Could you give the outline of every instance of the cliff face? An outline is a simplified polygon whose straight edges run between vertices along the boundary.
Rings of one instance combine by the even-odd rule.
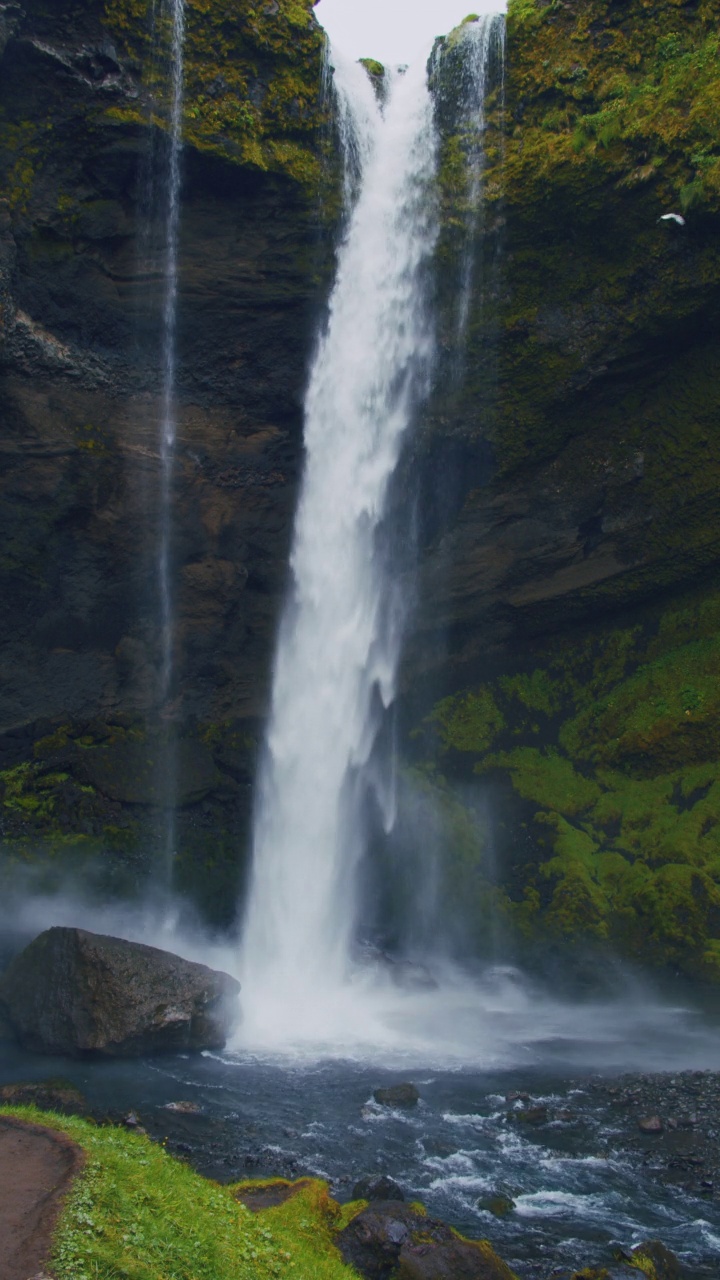
[[[26,847],[43,838],[133,844],[154,801],[152,775],[163,732],[157,718],[159,643],[155,575],[159,528],[160,321],[163,292],[163,199],[167,75],[163,7],[136,0],[24,2],[0,5],[0,449],[2,453],[0,590],[5,608],[1,644],[0,767],[4,768],[4,834]],[[283,587],[301,444],[300,405],[310,342],[333,252],[323,230],[333,186],[326,178],[321,33],[305,0],[282,0],[256,13],[244,5],[188,0],[178,335],[178,431],[173,546],[178,626],[176,730],[188,743],[181,772],[181,801],[195,800],[192,824],[242,827],[252,751],[250,724],[264,708],[277,611]],[[102,749],[101,786],[93,754]],[[134,750],[133,770],[122,755]]]
[[[720,970],[720,792],[717,787],[720,701],[716,687],[720,453],[718,363],[720,176],[717,4],[510,1],[505,86],[495,88],[487,145],[484,303],[470,315],[466,370],[437,396],[426,432],[427,466],[442,465],[449,434],[466,479],[454,489],[452,517],[428,536],[415,663],[433,669],[445,645],[444,687],[455,694],[438,704],[426,723],[426,758],[446,774],[490,788],[496,809],[500,878],[489,876],[479,896],[530,935],[550,940],[610,939],[625,952],[716,977]],[[462,212],[463,192],[452,163],[458,139],[450,92],[444,128],[443,190],[449,226]],[[455,888],[477,896],[483,858],[454,867]],[[686,220],[660,220],[670,211]]]
[[[407,653],[405,715],[413,724],[421,809],[444,828],[445,908],[466,916],[473,944],[498,915],[544,946],[589,938],[712,977],[720,973],[720,692],[716,635],[720,593],[718,322],[720,315],[720,90],[717,1],[510,0],[504,80],[497,58],[488,110],[482,218],[470,218],[463,132],[453,81],[463,37],[447,41],[434,68],[442,133],[439,364],[435,394],[403,466],[421,492],[419,600]],[[158,537],[162,172],[167,143],[167,36],[165,7],[142,0],[25,0],[0,5],[0,494],[2,599],[0,757],[4,846],[21,857],[37,848],[118,851],[105,865],[132,876],[159,815],[157,762],[169,730],[158,709],[159,634],[155,590]],[[336,207],[331,138],[322,97],[322,38],[306,0],[275,0],[258,11],[235,0],[188,0],[178,335],[178,441],[174,501],[178,695],[170,714],[180,805],[180,875],[219,920],[231,914],[252,778],[257,721],[264,708],[300,461],[300,403],[312,335],[332,264],[331,227]],[[472,234],[475,289],[462,344],[458,343],[458,265]],[[492,797],[494,859],[454,788]]]

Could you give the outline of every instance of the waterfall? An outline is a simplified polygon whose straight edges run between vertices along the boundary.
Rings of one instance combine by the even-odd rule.
[[[465,155],[466,188],[463,239],[459,265],[459,283],[456,310],[456,346],[462,348],[472,297],[477,292],[475,279],[476,249],[482,213],[482,192],[485,163],[486,100],[496,65],[500,72],[499,91],[504,98],[505,22],[503,15],[490,14],[472,22],[467,22],[459,29],[456,51],[461,57],[457,74],[458,117],[456,127]]]
[[[402,608],[378,540],[388,506],[388,489],[415,407],[427,392],[433,356],[433,334],[427,295],[427,270],[438,230],[434,192],[437,142],[425,64],[389,75],[384,104],[380,107],[363,70],[334,57],[338,123],[346,164],[347,223],[325,329],[318,343],[305,401],[305,469],[291,556],[292,584],[280,629],[269,726],[256,811],[253,866],[242,951],[246,1037],[313,1033],[348,976],[355,924],[356,872],[364,850],[364,804],[371,781],[367,767],[382,714],[393,700],[402,629]]]
[[[163,301],[161,355],[162,389],[160,425],[160,449],[161,471],[160,494],[160,534],[157,564],[160,605],[161,645],[160,696],[164,703],[170,694],[173,672],[174,607],[170,568],[171,540],[171,492],[176,440],[176,336],[180,207],[183,91],[184,0],[169,0],[171,20],[170,95],[168,134],[169,141],[165,227],[164,293]]]
[[[159,532],[157,555],[157,574],[160,632],[160,675],[158,693],[161,713],[166,710],[173,691],[175,626],[174,599],[171,567],[172,549],[172,495],[177,431],[176,408],[176,344],[181,178],[182,125],[184,82],[184,48],[185,0],[168,0],[170,24],[170,65],[166,202],[165,207],[165,241],[161,335],[161,370]],[[175,842],[176,753],[174,736],[170,733],[162,753],[159,784],[164,813],[164,856],[163,877],[167,885],[170,881]]]

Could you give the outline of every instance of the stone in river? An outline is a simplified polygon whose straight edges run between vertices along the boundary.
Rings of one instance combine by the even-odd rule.
[[[345,1261],[368,1280],[436,1280],[516,1280],[511,1270],[495,1253],[487,1241],[471,1242],[458,1237],[446,1223],[426,1216],[408,1205],[395,1202],[376,1202],[356,1216],[336,1237],[336,1243]]]
[[[644,1274],[648,1280],[682,1280],[684,1273],[677,1257],[661,1241],[654,1240],[644,1242],[634,1248],[631,1253],[632,1265],[637,1268],[640,1274]]]
[[[405,1196],[399,1185],[390,1177],[384,1175],[380,1177],[366,1177],[357,1182],[353,1188],[352,1195],[352,1200],[385,1201],[397,1201],[401,1202],[405,1200]]]
[[[414,1106],[418,1103],[420,1095],[416,1086],[412,1083],[404,1082],[389,1087],[376,1089],[373,1094],[374,1100],[379,1104],[391,1107],[409,1107]]]
[[[38,1052],[75,1055],[84,1054],[125,1057],[186,1050],[221,1048],[237,1015],[238,982],[230,976],[156,948],[74,928],[54,927],[39,935],[10,965],[0,979],[0,1007],[23,1048]]]
[[[659,1134],[663,1132],[663,1123],[660,1117],[655,1115],[650,1117],[640,1118],[638,1121],[638,1127],[641,1132],[648,1134]]]
[[[537,1125],[546,1123],[548,1119],[548,1111],[546,1107],[542,1106],[536,1106],[513,1111],[508,1113],[508,1118],[524,1124],[530,1124]]]

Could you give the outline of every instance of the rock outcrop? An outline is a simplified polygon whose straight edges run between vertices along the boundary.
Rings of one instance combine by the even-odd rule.
[[[179,820],[178,884],[204,896],[207,829],[214,831],[215,918],[235,903],[258,719],[264,712],[277,613],[283,590],[301,447],[300,407],[314,325],[332,263],[333,194],[326,107],[322,92],[323,37],[308,0],[280,0],[261,9],[215,1],[186,6],[184,141],[178,320],[177,454],[173,489],[173,562],[177,686],[170,711],[158,707],[159,626],[155,582],[159,524],[160,325],[163,261],[162,195],[166,158],[167,80],[161,27],[151,33],[152,6],[127,0],[80,3],[24,0],[0,6],[0,582],[5,621],[0,644],[0,828],[5,839],[33,852],[43,845],[95,847],[140,862],[154,841],[152,805],[160,785],[140,759],[159,759],[168,727],[179,740],[186,811]],[[65,747],[46,756],[36,745],[61,730]],[[123,752],[137,755],[122,786],[116,766]],[[216,755],[195,785],[199,754]]]
[[[418,620],[406,662],[416,736],[419,805],[445,828],[445,918],[466,920],[469,938],[492,937],[498,920],[544,952],[592,945],[715,980],[720,977],[720,690],[717,683],[720,586],[720,407],[717,380],[720,269],[715,248],[720,224],[717,4],[619,4],[603,0],[567,4],[509,0],[506,75],[488,104],[484,216],[476,258],[477,290],[469,319],[463,376],[452,374],[452,272],[440,281],[445,367],[425,426],[426,528]],[[443,148],[444,252],[449,253],[463,209],[452,75],[462,37],[450,42],[440,97]],[[492,831],[459,801],[457,785],[492,818]],[[685,225],[661,220],[668,210],[683,214]]]
[[[156,948],[74,928],[54,927],[41,934],[13,961],[0,979],[0,1005],[22,1046],[36,1052],[76,1055],[83,1054],[124,1057],[222,1047],[238,1012],[239,983],[230,976]]]
[[[392,1276],[402,1280],[515,1280],[514,1273],[496,1254],[487,1241],[469,1241],[460,1237],[445,1223],[428,1217],[414,1208],[394,1200],[375,1202],[354,1217],[336,1237],[336,1243],[345,1261],[368,1280],[389,1280]]]

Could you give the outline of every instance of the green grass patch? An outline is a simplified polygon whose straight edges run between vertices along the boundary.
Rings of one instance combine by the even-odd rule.
[[[87,1166],[75,1183],[62,1212],[54,1244],[52,1267],[55,1280],[274,1280],[280,1276],[302,1280],[355,1280],[355,1273],[343,1263],[332,1242],[332,1232],[342,1212],[322,1182],[308,1179],[285,1205],[255,1215],[234,1199],[233,1190],[203,1178],[144,1136],[30,1107],[3,1107],[0,1112],[67,1133],[87,1153]]]

